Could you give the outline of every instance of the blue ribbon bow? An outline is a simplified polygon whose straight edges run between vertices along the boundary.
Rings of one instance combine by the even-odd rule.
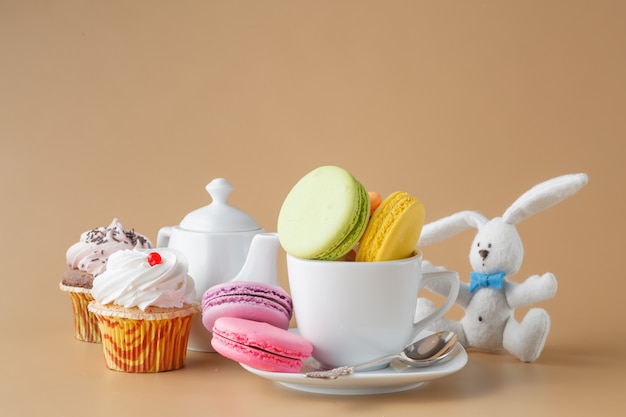
[[[486,274],[478,272],[470,272],[470,292],[473,293],[477,289],[481,287],[493,288],[497,289],[501,289],[503,280],[506,274],[504,272],[500,272],[491,274]]]

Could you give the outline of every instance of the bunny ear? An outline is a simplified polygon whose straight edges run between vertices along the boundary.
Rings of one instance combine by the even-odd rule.
[[[487,222],[487,218],[477,212],[469,211],[462,211],[427,224],[423,226],[418,245],[426,245],[444,240],[472,227],[477,229]]]
[[[502,217],[506,223],[512,224],[516,224],[526,218],[552,206],[558,203],[577,192],[587,183],[588,179],[587,175],[582,172],[577,174],[570,174],[556,177],[536,185],[519,197],[506,211]]]

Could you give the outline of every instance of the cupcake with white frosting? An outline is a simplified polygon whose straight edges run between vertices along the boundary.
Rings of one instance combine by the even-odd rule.
[[[89,309],[97,318],[101,333],[106,364],[111,369],[127,372],[158,372],[178,369],[184,365],[186,358],[187,344],[193,315],[200,312],[200,306],[195,300],[195,285],[188,273],[187,261],[183,254],[175,250],[167,248],[123,250],[115,253],[109,257],[106,271],[94,279],[92,293],[94,301],[89,304]]]
[[[106,270],[108,259],[111,254],[123,249],[146,248],[151,248],[152,244],[148,238],[132,230],[127,230],[115,217],[108,227],[99,227],[83,232],[78,242],[74,243],[66,252],[66,260],[68,268],[64,273],[59,286],[61,290],[69,294],[72,302],[72,310],[74,314],[74,334],[77,340],[100,343],[101,339],[96,319],[88,310],[87,306],[93,299],[91,292],[94,279]]]

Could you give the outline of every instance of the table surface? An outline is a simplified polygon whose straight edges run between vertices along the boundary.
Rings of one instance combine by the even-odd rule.
[[[626,337],[623,269],[626,201],[626,117],[626,2],[614,1],[370,1],[366,0],[318,1],[150,1],[0,0],[0,262],[3,280],[0,293],[0,415],[96,416],[225,415],[321,416],[480,415],[487,416],[626,415]],[[510,279],[519,282],[535,274],[554,272],[559,286],[555,297],[537,305],[550,313],[552,324],[544,351],[537,361],[523,364],[510,355],[469,352],[469,362],[461,371],[405,392],[366,396],[319,395],[293,391],[253,374],[216,354],[189,352],[185,368],[161,374],[124,374],[105,368],[101,345],[74,341],[69,297],[57,288],[65,267],[65,252],[85,230],[108,225],[113,217],[155,241],[159,227],[178,224],[186,213],[211,202],[203,187],[213,178],[226,177],[235,187],[228,201],[249,214],[266,230],[275,231],[277,214],[289,188],[308,171],[325,163],[344,166],[369,189],[385,195],[403,189],[424,201],[428,222],[462,210],[477,210],[489,217],[498,216],[522,193],[536,183],[567,172],[587,172],[590,182],[577,195],[517,225],[526,250],[522,269]],[[469,280],[467,253],[473,235],[470,231],[421,249],[429,261],[459,271],[462,281]],[[278,256],[279,280],[288,289],[283,251]],[[463,313],[456,307],[448,316],[459,319]]]
[[[530,364],[522,363],[509,355],[470,352],[468,364],[457,373],[425,383],[418,388],[398,393],[361,396],[340,396],[299,392],[247,372],[238,364],[215,353],[188,352],[186,367],[178,370],[156,374],[128,374],[107,369],[102,358],[102,345],[73,340],[67,324],[41,323],[27,330],[37,334],[21,334],[22,340],[12,342],[9,347],[3,341],[3,409],[19,411],[19,415],[81,415],[87,409],[91,415],[146,415],[153,412],[159,415],[202,415],[206,410],[219,415],[239,415],[312,416],[324,414],[337,415],[382,416],[439,411],[446,415],[457,415],[467,411],[484,415],[590,415],[597,412],[603,415],[622,415],[626,408],[623,396],[626,366],[622,347],[612,347],[594,340],[582,339],[575,345],[568,343],[550,343],[539,360]]]

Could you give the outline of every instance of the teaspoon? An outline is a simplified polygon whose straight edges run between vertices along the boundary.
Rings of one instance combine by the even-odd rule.
[[[446,358],[453,350],[457,337],[455,333],[448,331],[441,331],[418,340],[407,346],[398,354],[387,355],[361,364],[350,366],[343,366],[323,371],[313,371],[305,374],[306,377],[315,378],[335,379],[340,376],[352,374],[354,372],[365,370],[376,366],[387,365],[392,361],[396,359],[409,366],[414,367],[424,367],[432,365]]]

